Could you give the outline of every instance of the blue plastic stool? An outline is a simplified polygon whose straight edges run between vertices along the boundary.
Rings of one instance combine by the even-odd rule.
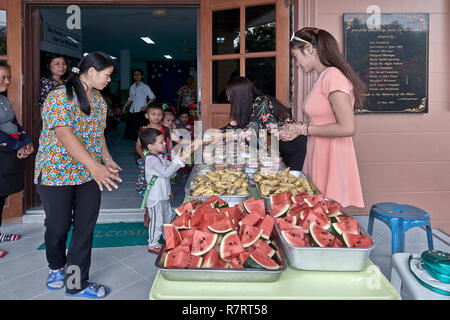
[[[370,210],[368,229],[368,233],[372,235],[374,221],[374,217],[382,221],[390,228],[392,235],[392,254],[399,252],[404,252],[405,242],[405,235],[406,231],[414,227],[426,226],[428,245],[430,250],[434,250],[431,224],[430,219],[430,215],[422,209],[409,205],[400,204],[392,202],[381,202],[373,205]]]

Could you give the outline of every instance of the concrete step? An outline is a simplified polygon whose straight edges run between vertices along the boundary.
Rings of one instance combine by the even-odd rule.
[[[101,209],[98,218],[97,223],[102,223],[125,222],[138,222],[143,221],[144,215],[144,211],[139,209],[134,208],[132,209]],[[28,210],[23,216],[23,223],[44,223],[45,215],[44,210]]]

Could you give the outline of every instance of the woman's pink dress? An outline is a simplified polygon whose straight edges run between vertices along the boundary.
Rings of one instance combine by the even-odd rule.
[[[360,207],[364,207],[362,192],[356,157],[352,137],[334,138],[326,137],[308,136],[307,151],[303,171],[326,197],[340,202],[343,207],[351,206]],[[336,120],[328,97],[331,92],[336,91],[341,91],[350,95],[352,105],[354,105],[354,97],[352,84],[344,75],[340,70],[334,67],[329,67],[321,73],[305,102],[305,111],[309,119],[311,125],[323,125],[336,122]]]

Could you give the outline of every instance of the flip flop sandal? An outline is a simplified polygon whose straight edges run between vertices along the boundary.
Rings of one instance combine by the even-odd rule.
[[[50,271],[50,272],[47,279],[47,288],[50,290],[58,290],[64,287],[65,283],[64,278],[64,269],[62,268],[56,271]]]
[[[70,294],[66,292],[65,291],[65,296],[74,297],[82,297],[96,299],[101,299],[105,297],[109,294],[110,290],[108,287],[94,283],[90,282],[87,288],[75,294]],[[98,294],[100,290],[103,287],[105,289],[105,293],[103,295],[99,296]]]
[[[148,247],[148,251],[151,253],[159,254],[161,250],[161,248],[159,247]]]
[[[4,242],[13,241],[19,240],[22,237],[21,234],[0,234],[0,242]]]
[[[0,258],[2,258],[9,252],[5,250],[0,250]]]

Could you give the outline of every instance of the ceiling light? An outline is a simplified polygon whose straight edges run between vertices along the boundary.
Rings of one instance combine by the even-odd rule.
[[[164,55],[165,58],[168,59],[172,59],[172,56],[168,55]]]
[[[141,37],[142,40],[149,44],[154,44],[154,42],[148,37]]]

